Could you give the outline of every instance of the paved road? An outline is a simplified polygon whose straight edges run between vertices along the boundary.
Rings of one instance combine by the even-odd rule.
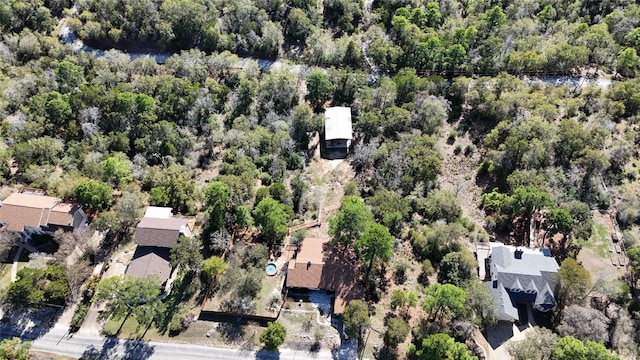
[[[336,358],[329,350],[323,349],[316,353],[311,354],[305,351],[298,351],[290,349],[283,349],[278,352],[257,351],[210,347],[206,346],[186,344],[136,341],[102,337],[85,334],[75,334],[71,337],[63,330],[54,329],[33,341],[31,349],[35,350],[90,360],[186,360],[210,359],[223,360],[248,359],[267,360],[300,360],[304,359],[327,360],[332,360]],[[30,340],[31,334],[22,334],[7,325],[1,325],[0,330],[0,338],[8,338],[14,336],[18,336],[26,340]],[[344,360],[348,359],[340,356]]]

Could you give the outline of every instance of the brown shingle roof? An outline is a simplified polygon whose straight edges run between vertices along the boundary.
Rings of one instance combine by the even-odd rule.
[[[125,272],[128,275],[139,277],[143,277],[149,275],[158,275],[162,283],[168,280],[170,276],[171,270],[169,259],[169,250],[166,248],[160,248],[154,247],[140,246],[137,247],[133,257]]]
[[[172,218],[168,219],[150,218],[143,218],[137,226],[134,240],[136,244],[144,246],[154,246],[172,248],[177,242],[180,233],[180,229],[188,225],[188,219]]]
[[[4,204],[0,208],[0,223],[6,224],[6,228],[11,231],[17,231],[19,232],[23,230],[25,226],[29,226],[34,227],[46,224],[41,222],[46,220],[45,209],[35,208],[2,203]],[[48,212],[47,208],[46,212]]]
[[[51,225],[71,226],[73,221],[73,216],[80,207],[76,205],[61,202],[61,199],[53,197],[34,194],[22,193],[13,193],[6,199],[2,201],[2,206],[0,206],[0,223],[6,224],[9,231],[22,231],[26,225],[32,227]]]
[[[75,213],[80,207],[76,205],[66,203],[62,203],[55,206],[51,211],[47,220],[47,224],[57,225],[64,226],[73,226],[73,218]]]
[[[354,299],[364,298],[364,290],[358,281],[358,272],[356,266],[349,261],[349,255],[335,250],[329,243],[329,239],[307,238],[303,242],[295,259],[289,262],[286,283],[286,287],[298,288],[321,289],[335,292],[334,313],[338,314],[342,313],[347,303]]]

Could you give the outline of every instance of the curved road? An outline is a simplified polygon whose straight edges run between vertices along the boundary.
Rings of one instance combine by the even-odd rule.
[[[603,78],[588,79],[584,77],[558,76],[548,76],[546,77],[523,77],[522,79],[529,85],[534,82],[539,81],[556,86],[568,85],[578,87],[582,87],[586,86],[590,83],[594,83],[598,86],[605,89],[611,85],[612,80]],[[66,17],[60,20],[60,26],[58,34],[64,43],[72,47],[74,51],[81,51],[87,53],[91,53],[99,57],[104,55],[107,50],[94,49],[84,44],[66,24]],[[279,60],[273,60],[237,57],[241,60],[235,67],[243,69],[249,68],[254,61],[262,71],[266,71],[283,67],[285,63]],[[137,58],[150,57],[160,64],[164,63],[174,54],[158,53],[133,53],[123,52],[132,60]],[[369,45],[363,42],[362,49],[366,61],[371,70],[367,74],[370,80],[374,82],[381,76],[389,76],[383,74],[379,68],[365,55]],[[318,67],[301,64],[286,64],[293,72],[305,74]],[[372,0],[366,0],[366,9],[370,9]],[[75,11],[75,6],[71,11]]]

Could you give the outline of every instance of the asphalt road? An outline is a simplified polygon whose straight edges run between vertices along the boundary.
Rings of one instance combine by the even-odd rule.
[[[298,351],[290,349],[282,349],[278,352],[258,351],[221,348],[187,344],[136,341],[102,337],[84,334],[76,334],[69,336],[63,331],[54,329],[33,341],[31,349],[34,350],[90,360],[192,360],[204,359],[227,360],[245,359],[268,360],[301,360],[305,359],[324,360],[332,360],[342,356],[335,357],[329,350],[323,349],[316,353],[311,354],[305,351]],[[21,333],[8,325],[0,326],[0,338],[9,338],[15,336],[28,340],[34,335]]]

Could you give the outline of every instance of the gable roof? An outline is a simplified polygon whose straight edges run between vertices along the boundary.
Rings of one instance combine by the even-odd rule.
[[[325,140],[344,139],[352,139],[353,135],[352,126],[351,109],[348,107],[331,107],[326,109],[325,114]]]
[[[334,313],[341,314],[348,302],[354,299],[364,298],[364,290],[358,281],[357,276],[358,272],[354,264],[347,259],[348,255],[334,251],[327,238],[306,238],[299,249],[295,259],[290,260],[287,273],[286,286],[294,288],[321,289],[335,292]]]
[[[66,203],[60,203],[51,209],[47,220],[47,224],[65,226],[72,226],[74,219],[74,215],[80,208],[80,206],[72,204]]]
[[[163,283],[169,279],[171,272],[171,268],[169,258],[169,249],[165,248],[142,246],[137,247],[133,257],[125,272],[128,275],[139,277],[143,277],[149,275],[157,274],[162,283]]]
[[[493,242],[490,243],[491,253],[492,280],[497,282],[499,288],[491,288],[495,295],[497,308],[500,313],[513,317],[515,307],[512,304],[517,300],[531,302],[538,309],[550,309],[556,306],[556,302],[553,291],[556,284],[555,275],[560,267],[550,252],[543,249],[518,248]],[[506,301],[505,294],[509,297],[510,301]],[[516,310],[514,319],[518,319]]]
[[[62,202],[62,199],[54,197],[42,195],[39,193],[13,193],[6,199],[2,201],[0,208],[0,223],[6,224],[6,228],[11,231],[23,231],[25,227],[34,227],[50,225],[69,226],[73,226],[73,216],[80,208],[80,206]]]
[[[137,226],[134,239],[135,243],[142,246],[153,246],[171,248],[176,245],[181,232],[187,232],[188,219],[174,218],[163,219],[157,218],[148,218],[144,217]]]

